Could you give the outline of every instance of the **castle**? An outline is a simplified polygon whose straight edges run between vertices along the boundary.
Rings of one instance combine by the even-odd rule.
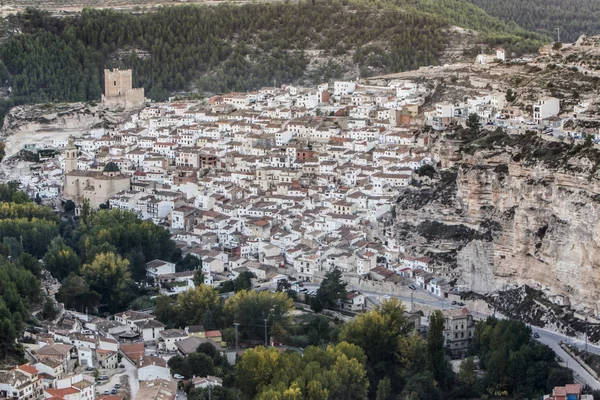
[[[80,205],[85,197],[89,201],[91,208],[99,208],[101,204],[106,203],[112,196],[121,191],[130,189],[130,180],[129,176],[121,174],[119,167],[113,162],[108,162],[102,171],[77,170],[77,149],[70,140],[69,144],[65,152],[65,178],[63,191],[63,195],[65,199],[74,201],[76,205]]]
[[[104,71],[104,94],[102,97],[102,103],[107,106],[112,107],[116,106],[128,109],[142,107],[146,101],[143,88],[132,88],[132,70],[106,69]]]

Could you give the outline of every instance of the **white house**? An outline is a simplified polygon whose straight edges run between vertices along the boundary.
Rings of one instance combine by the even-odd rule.
[[[347,81],[335,81],[334,84],[334,96],[339,96],[348,94],[352,94],[356,88],[356,84],[355,82]]]
[[[140,334],[140,336],[144,342],[148,342],[157,341],[160,337],[160,332],[164,330],[165,326],[164,324],[158,321],[154,320],[145,320],[147,321],[138,322],[136,323],[137,329]]]
[[[192,383],[193,387],[196,388],[205,388],[218,386],[222,386],[222,379],[218,377],[207,375],[209,376],[203,377],[197,377],[193,378]]]
[[[146,381],[153,380],[158,378],[168,380],[170,380],[170,370],[165,360],[159,357],[151,356],[144,356],[139,360],[138,365],[138,381]]]
[[[161,345],[162,349],[168,351],[176,352],[177,350],[175,343],[188,337],[185,331],[177,329],[171,329],[167,330],[160,331]]]
[[[79,365],[86,367],[94,367],[93,356],[94,351],[92,348],[79,346],[77,349],[78,359]]]
[[[161,275],[167,274],[171,274],[176,272],[175,264],[170,262],[165,261],[156,259],[156,260],[151,261],[146,264],[146,268],[147,276],[155,278]]]
[[[551,97],[547,97],[539,100],[533,105],[534,120],[537,125],[543,120],[558,115],[560,111],[560,100],[557,98]]]

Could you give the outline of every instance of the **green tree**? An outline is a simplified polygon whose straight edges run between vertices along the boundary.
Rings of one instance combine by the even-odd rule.
[[[338,302],[346,299],[347,289],[346,291],[347,283],[342,281],[342,272],[336,268],[326,274],[317,292],[316,299],[322,306],[324,308],[338,308]]]
[[[173,301],[170,297],[163,295],[157,295],[155,302],[155,308],[153,313],[159,321],[165,324],[168,328],[172,328],[178,325],[179,317]]]
[[[91,312],[98,307],[101,298],[100,294],[90,289],[89,285],[87,283],[81,276],[71,273],[63,282],[57,294],[58,301],[64,303],[65,307],[69,309],[73,309],[82,312],[88,311]]]
[[[205,278],[203,273],[201,269],[199,269],[195,271],[193,279],[194,285],[197,286],[203,285],[205,281]]]
[[[427,353],[426,362],[427,370],[431,372],[434,379],[441,385],[445,385],[448,378],[449,366],[445,355],[444,342],[444,332],[445,320],[441,311],[437,310],[430,315],[430,326],[427,337]]]
[[[514,102],[516,98],[516,93],[514,93],[513,89],[509,88],[506,92],[505,98],[507,102]]]
[[[126,307],[127,304],[133,300],[134,294],[131,290],[132,283],[131,274],[129,271],[129,261],[113,253],[99,253],[90,264],[85,264],[82,268],[82,274],[85,280],[89,285],[91,290],[95,291],[101,295],[101,302],[108,305],[110,310],[120,310]]]
[[[234,282],[234,290],[235,292],[239,292],[244,290],[249,291],[252,287],[252,278],[254,278],[254,276],[252,272],[248,271],[244,271],[239,274],[236,278]]]
[[[415,375],[410,378],[402,391],[400,398],[404,400],[443,400],[443,394],[437,386],[431,372],[427,371]]]
[[[473,131],[477,131],[481,128],[481,123],[479,115],[475,113],[471,113],[468,117],[466,123],[467,127],[471,130]]]
[[[184,326],[201,324],[203,321],[207,312],[208,311],[215,308],[218,303],[218,292],[213,288],[206,285],[201,285],[178,295],[176,307],[179,321],[179,326]]]
[[[268,330],[270,336],[279,337],[283,337],[289,324],[290,312],[293,308],[293,301],[288,297],[286,293],[280,292],[272,293],[268,291],[263,291],[259,292],[242,290],[226,300],[223,309],[223,313],[226,321],[225,326],[231,326],[234,322],[240,324],[239,329],[239,334],[241,338],[248,339],[264,339],[264,330],[265,318],[267,321]]]
[[[384,377],[384,378],[380,380],[377,389],[376,400],[387,400],[390,398],[391,392],[391,383],[388,377]]]
[[[65,213],[70,213],[74,212],[75,208],[75,203],[71,200],[66,200],[63,207]]]
[[[236,364],[236,381],[238,387],[247,398],[254,398],[258,393],[266,388],[275,375],[278,367],[279,359],[283,356],[278,349],[272,348],[267,348],[260,346],[253,349],[247,350]]]
[[[460,370],[458,378],[461,383],[468,386],[473,386],[475,382],[475,365],[474,361],[472,357],[468,357],[460,363]]]
[[[417,340],[406,338],[412,327],[405,315],[405,309],[402,303],[395,298],[384,302],[374,311],[361,314],[344,324],[340,330],[339,339],[359,346],[364,352],[366,356],[366,361],[371,387],[376,388],[380,380],[387,376],[392,382],[397,381],[397,376],[404,374],[412,364],[418,362],[417,358],[421,353],[419,344]],[[413,350],[413,346],[419,347]]]
[[[10,201],[16,204],[22,204],[31,202],[31,200],[27,194],[22,191],[18,191],[13,194]]]
[[[79,218],[80,218],[80,221],[83,226],[88,226],[89,223],[92,216],[92,210],[90,206],[88,198],[84,198],[83,200]]]
[[[74,250],[66,245],[62,237],[57,237],[53,239],[43,260],[45,269],[51,273],[53,277],[60,281],[64,280],[70,273],[78,273],[80,268],[80,260]]]
[[[193,271],[197,270],[200,265],[200,261],[197,257],[193,255],[188,253],[184,258],[177,263],[176,264],[176,270],[177,272],[188,271]]]

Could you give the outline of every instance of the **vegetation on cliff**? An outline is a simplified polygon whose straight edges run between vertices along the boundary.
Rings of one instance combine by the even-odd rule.
[[[600,33],[600,2],[593,0],[505,0],[501,1],[493,0],[467,0],[484,10],[491,15],[509,23],[515,24],[525,29],[538,32],[557,39],[557,28],[560,28],[561,41],[573,42],[581,35],[595,35]]]

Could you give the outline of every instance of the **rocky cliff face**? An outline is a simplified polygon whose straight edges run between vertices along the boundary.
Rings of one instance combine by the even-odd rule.
[[[417,194],[402,196],[398,205],[398,235],[408,243],[414,243],[414,250],[428,253],[434,256],[443,272],[480,294],[526,284],[547,292],[567,294],[575,308],[585,307],[595,311],[600,297],[600,182],[597,171],[599,153],[596,149],[546,141],[533,135],[512,137],[499,133],[490,133],[473,136],[464,132],[439,140],[441,165],[452,166],[456,179],[451,183],[452,176],[440,179],[432,189],[424,191],[419,204],[415,200]],[[438,227],[431,232],[424,228],[434,220]],[[448,235],[459,228],[463,230],[463,235]]]

